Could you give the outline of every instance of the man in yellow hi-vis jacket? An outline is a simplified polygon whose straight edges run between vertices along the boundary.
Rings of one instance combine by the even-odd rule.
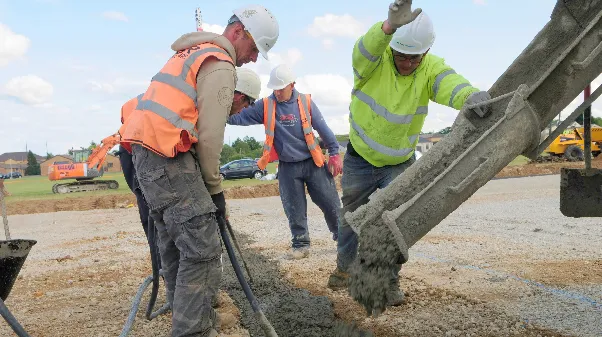
[[[411,0],[397,0],[389,6],[388,19],[374,24],[355,44],[352,57],[354,80],[350,110],[350,141],[344,158],[342,184],[343,194],[342,198],[343,208],[340,217],[337,262],[337,268],[331,275],[327,285],[333,289],[347,288],[348,269],[357,254],[358,242],[357,236],[344,218],[344,213],[354,211],[360,206],[367,203],[371,194],[380,188],[384,188],[415,161],[414,151],[428,111],[428,103],[432,101],[460,110],[465,104],[474,104],[490,99],[489,94],[474,87],[439,57],[428,53],[435,39],[435,34],[431,20],[421,9],[411,10]],[[396,285],[387,296],[389,305],[400,305],[403,301],[403,294]],[[397,284],[401,263],[391,273],[391,282]],[[471,109],[482,118],[488,113],[488,107]]]

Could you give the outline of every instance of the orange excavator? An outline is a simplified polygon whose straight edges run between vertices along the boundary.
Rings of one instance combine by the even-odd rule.
[[[103,165],[109,150],[119,143],[121,136],[117,133],[103,139],[99,145],[93,149],[73,150],[73,163],[54,163],[48,167],[48,176],[50,181],[57,181],[74,179],[77,181],[71,182],[54,184],[52,188],[53,193],[57,193],[61,194],[75,192],[112,189],[116,189],[120,186],[116,180],[92,180],[95,178],[101,177],[104,173]]]

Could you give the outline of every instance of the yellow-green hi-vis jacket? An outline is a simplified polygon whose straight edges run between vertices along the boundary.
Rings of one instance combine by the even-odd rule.
[[[392,36],[384,34],[381,28],[383,22],[378,22],[371,27],[368,32],[357,40],[353,50],[352,61],[354,76],[354,83],[350,108],[350,140],[357,153],[374,166],[379,167],[403,163],[410,158],[413,154],[428,111],[429,100],[460,110],[469,95],[480,90],[474,87],[462,76],[458,74],[439,57],[428,53],[419,66],[411,75],[403,76],[398,73],[395,67],[391,50],[389,46]]]

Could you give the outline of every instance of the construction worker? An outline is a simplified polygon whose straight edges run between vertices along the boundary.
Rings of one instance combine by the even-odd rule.
[[[368,31],[356,41],[352,56],[354,79],[350,109],[350,140],[344,160],[342,182],[342,209],[339,226],[339,239],[337,245],[337,268],[330,276],[328,285],[332,290],[347,288],[349,268],[357,255],[358,239],[356,234],[345,220],[344,214],[355,210],[369,201],[369,196],[378,189],[384,188],[415,162],[415,148],[428,111],[429,100],[459,110],[466,104],[478,103],[490,99],[489,94],[473,86],[439,57],[428,52],[436,38],[431,19],[419,8],[411,12],[411,0],[397,0],[389,6],[387,20],[375,23]],[[402,260],[391,272],[391,290],[387,295],[389,305],[401,305],[405,296],[399,288],[398,281]],[[488,106],[471,111],[482,117],[488,113]]]
[[[135,194],[137,202],[139,214],[143,229],[148,240],[148,225],[149,209],[135,178],[136,172],[133,163],[131,154],[120,144],[117,154],[121,164],[123,174],[127,184],[131,191]],[[260,80],[257,74],[253,70],[243,68],[236,69],[237,79],[235,90],[235,100],[248,97],[247,102],[253,101],[258,98],[261,88]],[[140,94],[126,102],[122,107],[121,112],[121,124],[125,121],[136,107],[144,94]],[[153,243],[149,241],[149,245]],[[158,262],[160,267],[160,259]]]
[[[154,76],[148,88],[120,129],[122,147],[131,153],[137,180],[158,232],[160,252],[168,296],[172,311],[172,336],[216,336],[217,318],[210,301],[217,293],[221,281],[222,267],[218,219],[225,217],[226,204],[219,174],[219,163],[227,117],[248,105],[254,99],[241,92],[235,92],[236,76],[235,67],[255,61],[260,52],[265,58],[278,39],[279,27],[275,18],[264,6],[252,5],[235,9],[222,35],[206,32],[194,32],[183,35],[171,45],[175,53],[159,73]]]
[[[340,202],[333,177],[341,173],[341,160],[339,154],[339,145],[333,133],[326,123],[320,111],[309,95],[298,92],[295,88],[295,75],[289,66],[282,64],[272,69],[267,87],[273,90],[273,94],[256,102],[253,106],[243,109],[240,114],[229,116],[228,125],[245,125],[264,124],[266,137],[262,156],[256,165],[263,170],[270,161],[279,160],[278,169],[279,190],[282,204],[289,223],[292,239],[292,258],[299,259],[309,256],[310,239],[307,222],[307,203],[305,193],[306,186],[312,201],[322,209],[329,230],[336,242],[338,234],[338,212],[340,208]],[[329,157],[327,165],[321,148],[314,136],[313,129],[317,131],[328,149]]]

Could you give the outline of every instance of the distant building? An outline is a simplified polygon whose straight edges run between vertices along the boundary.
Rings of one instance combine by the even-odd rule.
[[[28,152],[8,152],[0,155],[0,174],[4,175],[13,172],[18,172],[24,176],[27,166],[28,156]],[[45,160],[45,157],[34,154],[38,164]]]
[[[441,140],[445,135],[436,133],[431,133],[427,134],[423,134],[419,136],[419,140],[417,145],[416,148],[417,150],[424,154],[425,153],[432,148],[432,146]]]

